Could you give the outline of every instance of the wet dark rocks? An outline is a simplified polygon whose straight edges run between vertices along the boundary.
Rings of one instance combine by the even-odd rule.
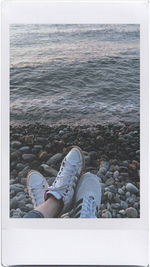
[[[10,144],[12,148],[17,149],[21,146],[21,142],[17,141],[12,141],[11,144]]]
[[[19,151],[21,151],[23,153],[29,153],[30,151],[30,147],[28,146],[24,146],[20,148]]]
[[[140,159],[139,125],[98,125],[94,126],[88,125],[77,126],[59,125],[50,126],[37,123],[34,125],[20,125],[16,127],[10,127],[10,195],[11,207],[10,216],[14,218],[20,218],[32,208],[31,200],[27,193],[26,186],[26,177],[29,171],[33,169],[40,171],[45,177],[50,186],[55,179],[59,170],[62,159],[68,146],[76,145],[81,147],[85,153],[86,166],[86,170],[98,175],[102,188],[102,202],[98,213],[100,218],[136,218],[140,216],[140,167],[139,157]]]
[[[43,164],[39,167],[41,168],[39,169],[44,171],[46,175],[48,175],[56,177],[58,172],[57,170],[51,167],[46,164]]]
[[[18,160],[21,155],[21,152],[17,150],[13,152],[10,154],[10,157],[11,161],[16,160]]]
[[[24,154],[23,153],[22,158],[25,162],[29,162],[36,158],[37,157],[33,154]]]
[[[41,151],[43,152],[40,152],[38,156],[41,161],[46,160],[47,160],[48,156],[48,153],[45,151]]]
[[[137,218],[138,217],[138,213],[136,209],[132,207],[130,207],[126,209],[126,213],[128,218]]]
[[[63,157],[63,154],[62,153],[58,153],[56,154],[49,159],[48,158],[47,164],[49,165],[53,165],[57,164],[62,161]]]
[[[126,190],[130,192],[131,193],[138,193],[139,191],[137,187],[131,183],[127,183],[126,188]]]

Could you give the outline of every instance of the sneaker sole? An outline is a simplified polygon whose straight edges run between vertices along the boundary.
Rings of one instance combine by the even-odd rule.
[[[81,172],[79,176],[79,178],[84,174],[85,168],[85,161],[84,154],[81,148],[77,146],[70,146],[66,149],[65,154],[65,156],[69,153],[71,149],[76,148],[80,151],[82,158],[83,164]]]

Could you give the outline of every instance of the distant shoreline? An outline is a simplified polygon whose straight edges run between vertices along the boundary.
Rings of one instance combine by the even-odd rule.
[[[56,122],[42,121],[33,121],[35,122],[29,121],[31,122],[23,121],[25,122],[19,121],[14,121],[10,120],[10,127],[14,128],[23,127],[28,127],[32,125],[35,126],[44,127],[42,126],[51,127],[84,127],[82,128],[90,127],[94,127],[103,126],[101,127],[110,126],[128,126],[133,125],[136,127],[140,126],[140,122],[139,120],[131,121],[120,121],[116,122],[112,121],[107,121],[95,122],[91,120],[87,121],[87,120],[80,121],[76,120],[74,122],[68,121],[69,122],[64,121],[60,122],[61,121]]]

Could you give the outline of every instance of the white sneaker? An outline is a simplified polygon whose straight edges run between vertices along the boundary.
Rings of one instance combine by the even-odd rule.
[[[79,147],[73,147],[70,151],[66,156],[62,162],[60,169],[56,178],[52,185],[53,186],[50,186],[46,192],[45,197],[45,201],[51,195],[52,195],[58,200],[62,200],[63,206],[62,210],[60,215],[66,213],[70,209],[72,202],[76,185],[79,177],[81,176],[84,170],[85,166],[84,155],[82,151]]]
[[[75,205],[73,217],[76,218],[97,218],[97,213],[101,203],[101,185],[97,176],[89,172],[83,175],[78,182],[75,194]]]
[[[28,193],[32,200],[34,207],[35,208],[40,205],[45,201],[44,198],[44,194],[48,187],[49,186],[45,178],[37,171],[31,170],[28,174],[27,176],[26,183]]]

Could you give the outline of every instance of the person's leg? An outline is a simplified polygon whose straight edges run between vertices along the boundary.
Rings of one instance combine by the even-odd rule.
[[[35,208],[35,209],[28,212],[24,217],[25,218],[49,218],[56,217],[60,211],[62,206],[62,205],[60,200],[56,200],[52,195],[48,200],[44,202],[39,206]]]
[[[84,158],[82,150],[77,147],[73,147],[64,159],[61,165],[60,170],[52,186],[48,187],[47,183],[44,177],[40,173],[36,171],[32,171],[28,174],[27,179],[27,188],[30,196],[34,204],[35,209],[24,216],[24,218],[49,218],[56,217],[60,212],[64,213],[69,210],[72,203],[73,198],[74,194],[74,190],[76,186],[78,178],[80,177],[84,170]]]
[[[89,172],[87,173],[85,173],[80,179],[77,185],[75,193],[75,203],[72,217],[77,218],[97,218],[97,213],[101,203],[101,185],[97,176]]]
[[[42,213],[45,218],[52,218],[57,216],[61,210],[62,208],[61,200],[58,200],[52,196],[51,197],[46,200],[48,201],[43,202],[40,206],[35,209],[35,210],[40,212],[41,213]]]

